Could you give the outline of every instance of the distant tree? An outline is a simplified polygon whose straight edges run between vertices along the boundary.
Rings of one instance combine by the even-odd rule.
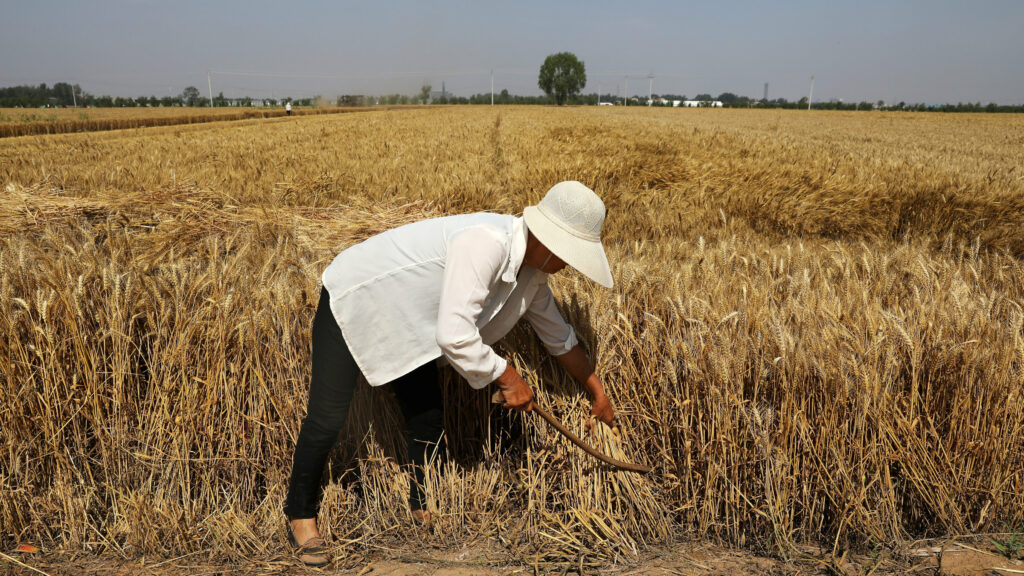
[[[219,92],[217,96],[214,99],[214,106],[221,107],[227,106],[228,102],[226,98],[223,93],[224,92]]]
[[[198,88],[192,86],[188,86],[183,91],[181,95],[181,99],[184,104],[188,106],[196,106],[200,104],[201,97]]]
[[[72,94],[74,87],[68,83],[58,82],[52,87],[52,95],[57,99],[57,103],[66,106],[72,106],[75,101]]]
[[[540,69],[538,81],[538,85],[548,97],[554,99],[558,105],[563,105],[571,98],[577,96],[586,84],[585,64],[570,52],[562,52],[550,55],[546,58]]]
[[[717,98],[717,100],[722,102],[726,106],[730,106],[735,104],[739,101],[739,97],[735,94],[730,92],[726,92],[720,94]]]
[[[424,84],[421,88],[420,99],[423,104],[427,104],[430,99],[430,93],[433,87],[429,84]]]
[[[702,93],[703,94],[698,94],[695,98],[695,100],[700,101],[709,101],[713,100],[712,96],[710,94]]]
[[[669,101],[669,103],[674,100],[686,100],[686,95],[668,94],[662,94],[659,96]],[[602,101],[606,101],[603,95],[602,97]]]

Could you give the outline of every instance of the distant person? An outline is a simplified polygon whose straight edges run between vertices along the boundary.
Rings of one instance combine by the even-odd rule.
[[[322,566],[329,562],[326,544],[317,527],[323,467],[345,421],[360,373],[371,386],[390,385],[404,414],[409,458],[414,462],[409,502],[414,521],[429,528],[431,521],[422,491],[423,466],[442,435],[443,398],[438,379],[437,361],[443,358],[476,390],[494,383],[504,394],[506,408],[531,411],[534,393],[512,364],[491,348],[523,318],[529,321],[546,349],[591,395],[593,416],[607,424],[614,424],[614,410],[572,327],[563,320],[546,280],[569,265],[602,286],[611,288],[613,281],[600,236],[606,212],[604,204],[594,192],[579,182],[569,181],[554,185],[538,205],[526,207],[522,216],[479,213],[429,219],[386,231],[340,252],[322,274],[322,288],[312,327],[312,369],[307,411],[298,436],[285,507],[289,543],[298,549],[298,558],[307,565]]]
[[[286,115],[290,116],[291,114],[292,109],[290,101],[286,103],[285,107],[286,113]]]

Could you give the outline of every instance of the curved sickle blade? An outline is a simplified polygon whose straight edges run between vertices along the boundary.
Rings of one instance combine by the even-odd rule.
[[[601,461],[621,469],[641,473],[648,473],[652,471],[652,468],[615,459],[600,452],[590,446],[568,429],[560,422],[545,410],[534,400],[532,409],[546,421],[574,444],[592,456]],[[500,404],[504,404],[504,397],[500,389],[492,395],[491,402]]]

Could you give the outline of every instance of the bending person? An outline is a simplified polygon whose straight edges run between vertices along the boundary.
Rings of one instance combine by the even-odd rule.
[[[443,356],[476,390],[496,382],[505,396],[505,407],[529,411],[535,394],[516,370],[490,347],[525,316],[550,354],[591,394],[593,416],[612,425],[615,411],[573,331],[560,314],[546,279],[568,265],[609,289],[613,282],[600,237],[606,209],[597,194],[579,182],[568,181],[553,186],[538,205],[525,208],[523,217],[482,213],[435,218],[389,230],[341,252],[322,274],[323,286],[312,329],[312,370],[308,408],[297,442],[286,504],[289,540],[307,565],[325,565],[330,561],[316,523],[321,493],[321,479],[326,460],[346,419],[359,373],[373,386],[391,385],[407,422],[408,453],[415,467],[409,502],[415,520],[430,525],[421,487],[426,456],[441,436],[443,408],[436,365]]]

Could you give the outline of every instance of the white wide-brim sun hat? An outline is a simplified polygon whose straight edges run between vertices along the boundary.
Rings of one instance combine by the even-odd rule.
[[[613,280],[600,236],[606,213],[605,206],[599,196],[586,186],[576,181],[565,181],[552,186],[538,205],[525,207],[523,215],[529,231],[556,256],[570,266],[604,287],[612,288]]]

